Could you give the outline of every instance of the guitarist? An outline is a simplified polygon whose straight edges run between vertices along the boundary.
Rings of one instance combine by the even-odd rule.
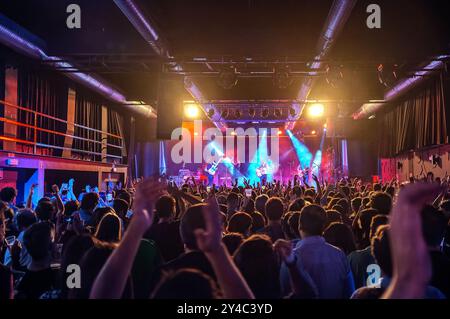
[[[260,177],[262,184],[265,185],[267,180],[267,176],[268,170],[269,169],[267,164],[264,160],[261,165],[257,170],[257,176]]]
[[[215,160],[208,164],[206,164],[206,166],[205,171],[207,176],[208,182],[208,186],[212,186],[214,183],[214,178],[216,171],[217,173],[218,166],[221,161],[220,159],[217,163]]]
[[[238,180],[241,176],[241,165],[242,165],[239,160],[236,160],[233,164],[233,179]]]

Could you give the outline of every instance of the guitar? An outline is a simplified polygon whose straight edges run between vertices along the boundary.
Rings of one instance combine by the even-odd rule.
[[[221,163],[222,159],[222,158],[217,162],[213,162],[212,166],[208,169],[205,170],[207,173],[213,176],[214,176],[218,168],[218,165]]]
[[[266,168],[257,168],[256,171],[256,175],[259,177],[263,176],[261,175],[266,175],[267,173],[267,172]]]
[[[269,166],[266,165],[268,164],[263,164],[262,166],[256,169],[256,174],[258,177],[262,177],[263,175],[267,175],[271,170]]]

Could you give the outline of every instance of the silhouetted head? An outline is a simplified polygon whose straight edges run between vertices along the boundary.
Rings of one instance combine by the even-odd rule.
[[[195,230],[200,228],[203,229],[205,228],[205,222],[203,216],[202,209],[207,205],[203,204],[197,204],[188,208],[182,218],[180,224],[180,234],[183,242],[187,249],[197,250],[197,244],[195,234]]]
[[[249,214],[241,212],[238,212],[231,216],[231,217],[228,222],[227,231],[230,232],[234,232],[239,233],[246,237],[249,235],[252,224],[252,218]]]
[[[253,235],[241,244],[235,253],[234,258],[235,262],[254,294],[256,298],[279,298],[280,292],[279,272],[280,266],[279,262],[271,241],[269,237],[264,235]]]
[[[336,222],[329,225],[324,231],[323,235],[326,241],[330,244],[339,248],[347,255],[356,250],[355,240],[351,229],[348,225],[341,223]]]
[[[109,214],[104,215],[100,221],[95,232],[95,236],[98,240],[106,242],[111,242],[115,243],[120,241],[122,236],[122,224],[120,219],[117,215],[112,213],[107,213]]]
[[[272,197],[266,202],[265,209],[266,216],[269,221],[281,221],[281,217],[283,216],[283,209],[284,211],[283,203],[281,199],[277,197]]]
[[[306,236],[321,236],[323,232],[327,220],[327,216],[325,210],[321,206],[317,205],[310,205],[304,207],[301,212],[299,223],[299,229],[302,239]]]
[[[200,271],[195,269],[184,268],[172,273],[165,274],[158,285],[155,289],[152,295],[152,299],[175,299],[179,300],[196,299],[217,299],[219,296],[218,290],[216,285],[212,278]]]

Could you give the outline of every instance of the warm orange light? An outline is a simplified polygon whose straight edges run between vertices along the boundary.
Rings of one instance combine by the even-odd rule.
[[[314,131],[313,129],[311,132],[312,135],[315,135],[316,133],[315,129]]]
[[[184,105],[184,112],[186,117],[189,118],[196,118],[199,116],[200,112],[198,105],[194,103],[188,103]]]
[[[277,135],[281,135],[282,133],[282,131],[280,129],[277,133],[279,134]]]
[[[236,134],[235,130],[234,132],[233,130],[230,134],[233,136],[237,135]]]
[[[194,132],[194,136],[198,136],[198,132]]]
[[[309,117],[313,118],[317,118],[323,116],[324,112],[324,105],[320,103],[314,103],[316,104],[311,104],[308,108],[308,113]]]

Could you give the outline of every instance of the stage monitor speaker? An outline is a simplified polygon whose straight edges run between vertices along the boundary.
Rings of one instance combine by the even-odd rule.
[[[157,138],[161,140],[169,140],[174,129],[178,128],[182,126],[183,112],[183,96],[184,90],[183,79],[180,77],[167,79],[165,78],[159,81],[157,116]]]

